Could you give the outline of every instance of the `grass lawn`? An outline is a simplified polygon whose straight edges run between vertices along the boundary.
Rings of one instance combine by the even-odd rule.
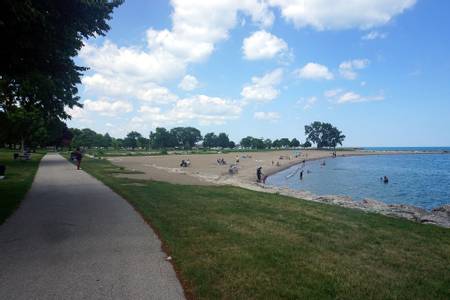
[[[4,222],[7,217],[11,215],[13,211],[17,208],[31,186],[40,161],[44,154],[42,153],[32,153],[31,160],[27,161],[19,160],[13,160],[13,152],[9,150],[0,149],[0,165],[6,165],[6,177],[2,180],[0,180],[0,225]]]
[[[430,225],[422,225],[400,219],[270,194],[256,192],[234,187],[208,187],[175,185],[167,183],[116,178],[112,174],[120,169],[103,160],[86,159],[83,163],[83,169],[98,178],[129,201],[158,232],[164,243],[165,248],[173,258],[174,265],[184,284],[188,296],[200,299],[363,299],[450,299],[450,230]]]

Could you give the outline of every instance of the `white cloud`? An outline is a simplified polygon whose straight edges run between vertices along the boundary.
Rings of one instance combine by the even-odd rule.
[[[366,102],[377,101],[381,101],[385,99],[384,95],[382,94],[377,95],[373,96],[362,96],[359,94],[350,91],[343,94],[338,98],[337,102],[338,104],[353,103]]]
[[[91,76],[86,76],[82,78],[82,82],[88,92],[101,94],[104,97],[133,97],[143,101],[162,104],[165,104],[176,101],[178,97],[166,88],[152,82],[136,82],[127,78],[119,78],[111,77],[97,73]]]
[[[127,113],[131,112],[133,109],[132,105],[128,102],[120,100],[114,101],[109,101],[105,99],[102,99],[95,101],[88,99],[83,102],[83,104],[86,111],[95,112],[101,115],[106,116],[115,116],[120,114]]]
[[[413,7],[417,0],[381,0],[377,1],[371,0],[304,0],[300,1],[296,0],[269,0],[270,6],[278,6],[284,19],[291,22],[298,28],[309,26],[319,30],[330,30],[356,28],[367,29],[386,24],[395,16],[402,13],[407,9]]]
[[[84,109],[77,106],[72,107],[74,108],[65,107],[65,112],[73,119],[85,119],[86,117],[86,113]]]
[[[275,88],[282,80],[283,73],[282,69],[278,68],[266,74],[261,77],[251,77],[252,84],[244,86],[241,92],[241,96],[243,97],[244,101],[250,101],[267,102],[273,100],[279,96],[279,90]]]
[[[328,98],[330,102],[333,102],[338,104],[355,103],[366,102],[377,101],[381,101],[385,99],[383,92],[384,91],[380,91],[378,95],[370,96],[363,96],[355,92],[351,91],[346,91],[342,89],[335,89],[333,90],[329,90],[324,92],[324,96]]]
[[[197,88],[199,84],[198,80],[194,76],[190,75],[185,75],[182,80],[178,86],[182,89],[186,91],[190,91],[195,89]]]
[[[275,121],[279,119],[280,118],[280,114],[276,112],[255,112],[254,114],[254,118],[258,120],[273,121]]]
[[[368,40],[383,39],[387,37],[387,33],[384,33],[376,31],[371,31],[360,38],[363,40]]]
[[[288,46],[286,42],[282,39],[275,36],[269,33],[264,30],[259,31],[255,32],[250,36],[244,39],[242,48],[244,53],[244,58],[250,60],[269,59],[288,51]]]
[[[328,98],[330,98],[334,97],[343,92],[343,90],[341,89],[335,89],[331,90],[328,90],[324,92],[324,96]]]
[[[145,106],[141,106],[138,111],[140,113],[159,114],[161,111],[162,110],[158,107],[154,107],[143,105]]]
[[[164,104],[173,105],[169,115],[161,112],[157,117],[161,119],[174,117],[175,121],[188,118],[187,106],[182,111],[180,107],[183,103],[193,103],[200,104],[206,101],[201,95],[194,100],[180,99],[161,84],[169,80],[178,79],[184,75],[189,64],[207,60],[214,50],[217,43],[228,38],[230,30],[238,24],[238,19],[247,19],[260,28],[266,28],[272,25],[275,18],[266,1],[252,0],[204,1],[188,0],[172,0],[171,4],[173,8],[171,16],[172,24],[171,28],[156,30],[150,27],[146,32],[146,45],[122,47],[108,40],[98,46],[87,42],[78,55],[91,69],[92,74],[83,78],[83,85],[91,100],[86,100],[87,108],[100,111],[104,114],[112,115],[118,113],[101,105],[106,98],[137,99],[148,102],[153,106],[157,104]],[[229,118],[227,114],[209,119],[208,114],[202,114],[196,111],[192,120],[198,115],[200,122],[221,122]],[[198,84],[195,78],[187,75],[179,86],[187,90],[193,90]],[[223,108],[229,102],[221,103],[216,101],[216,105]],[[194,112],[194,107],[189,111]],[[207,99],[219,99],[211,97]],[[138,120],[133,121],[136,125]],[[184,114],[183,118],[179,117]]]
[[[295,103],[298,105],[302,106],[304,110],[307,110],[313,107],[317,101],[319,99],[315,96],[310,96],[312,97],[305,98],[301,98]]]
[[[317,97],[313,96],[314,97],[308,97],[310,98],[306,99],[306,103],[303,108],[304,110],[308,110],[308,109],[312,108],[312,107],[317,101]]]
[[[151,123],[152,126],[174,125],[185,124],[192,124],[192,122],[196,122],[201,125],[218,124],[222,124],[227,121],[237,119],[240,115],[243,107],[238,102],[217,97],[212,97],[204,95],[197,95],[195,96],[178,100],[174,106],[170,109],[165,111],[160,110],[158,107],[143,106],[139,109],[140,117],[133,118],[132,122],[135,124]]]
[[[367,59],[355,59],[353,60],[345,61],[340,64],[339,67],[339,72],[341,76],[349,80],[353,80],[357,78],[358,74],[357,74],[356,70],[360,70],[365,68],[369,65],[370,61]]]
[[[237,1],[239,0],[221,1],[174,0],[171,3],[173,7],[172,19],[173,25],[170,31],[166,29],[159,31],[150,28],[147,32],[148,45],[150,49],[160,49],[182,59],[187,62],[196,62],[206,60],[213,51],[215,43],[228,38],[228,31],[237,25],[237,15],[239,11],[247,15],[251,16],[252,21],[262,27],[267,27],[272,25],[274,17],[268,6],[264,1],[253,0]]]
[[[321,79],[330,80],[334,78],[333,74],[332,74],[326,66],[311,62],[307,64],[303,67],[299,69],[298,69],[293,73],[296,73],[300,78],[307,79],[319,80]]]
[[[183,61],[169,52],[158,50],[147,52],[135,47],[120,47],[109,41],[107,41],[100,47],[93,45],[87,43],[80,51],[79,55],[90,68],[97,73],[99,73],[106,77],[125,79],[138,83],[143,82],[161,82],[178,76],[185,71],[186,65]]]

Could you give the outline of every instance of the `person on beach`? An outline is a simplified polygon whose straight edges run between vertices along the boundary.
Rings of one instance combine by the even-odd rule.
[[[301,170],[299,178],[300,178],[301,181],[303,178],[303,170]]]
[[[75,160],[76,158],[77,170],[78,170],[82,169],[80,167],[82,158],[82,154],[80,150],[80,148],[77,148],[74,154]]]
[[[239,164],[239,155],[236,155],[235,159],[235,163],[238,164]]]
[[[262,166],[258,167],[256,172],[257,178],[257,182],[261,182],[262,177],[263,175],[262,171],[262,167],[260,167]]]

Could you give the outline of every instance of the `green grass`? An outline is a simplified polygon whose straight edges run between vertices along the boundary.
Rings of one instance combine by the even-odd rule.
[[[399,219],[328,205],[310,202],[272,194],[261,193],[233,187],[208,187],[175,185],[167,183],[134,180],[114,177],[113,173],[119,170],[107,161],[85,159],[82,168],[92,174],[128,200],[158,232],[184,284],[188,296],[200,299],[420,299],[450,299],[450,230],[430,225],[423,225]]]
[[[0,165],[6,165],[6,177],[2,180],[0,180],[0,225],[4,222],[7,217],[11,215],[18,206],[31,186],[40,161],[44,154],[42,153],[32,153],[32,157],[30,161],[17,160],[13,160],[13,152],[9,150],[0,149]]]

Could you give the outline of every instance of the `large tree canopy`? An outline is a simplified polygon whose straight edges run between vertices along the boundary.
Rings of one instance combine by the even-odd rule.
[[[64,112],[64,106],[79,106],[76,86],[80,81],[81,72],[87,69],[75,64],[73,60],[83,45],[83,39],[99,35],[104,35],[109,29],[107,22],[111,17],[113,9],[121,4],[124,0],[98,0],[94,1],[78,0],[65,1],[51,0],[2,0],[0,4],[0,35],[2,42],[0,49],[0,110],[7,111],[19,105],[27,110],[31,107],[41,110],[46,116],[65,118],[69,117]]]
[[[329,123],[316,121],[311,124],[305,126],[305,134],[307,138],[307,141],[311,142],[317,145],[318,148],[329,147],[335,148],[338,144],[341,145],[345,138],[341,131]]]

